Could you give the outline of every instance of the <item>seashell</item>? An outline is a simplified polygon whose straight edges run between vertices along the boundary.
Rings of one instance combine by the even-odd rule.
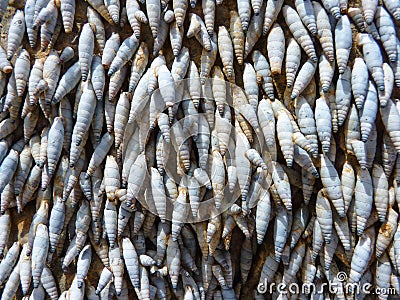
[[[399,290],[398,271],[400,267],[398,223],[400,125],[399,76],[398,6],[396,1],[362,1],[359,8],[348,0],[295,0],[292,8],[281,0],[248,0],[228,1],[229,14],[223,12],[222,0],[202,0],[200,15],[196,9],[196,0],[105,1],[89,0],[87,10],[80,14],[81,0],[28,0],[23,10],[6,10],[6,2],[0,2],[0,13],[7,36],[0,51],[0,254],[0,282],[4,299],[22,294],[26,298],[64,299],[133,298],[235,299],[239,297],[261,299],[272,283],[324,285],[327,280],[345,287],[338,274],[346,273],[349,283],[370,284],[375,288]],[[59,269],[63,271],[67,286],[60,282]],[[336,296],[342,300],[346,296],[339,291]],[[36,47],[39,30],[41,45]],[[281,9],[285,23],[278,18]]]

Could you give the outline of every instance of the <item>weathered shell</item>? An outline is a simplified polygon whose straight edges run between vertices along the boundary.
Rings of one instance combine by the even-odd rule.
[[[369,71],[379,90],[382,91],[384,90],[384,77],[382,65],[383,65],[383,61],[381,53],[378,45],[374,39],[367,34],[358,34],[357,39],[357,43],[361,45],[363,50],[364,59]]]
[[[291,88],[294,82],[296,75],[297,72],[300,65],[301,51],[300,46],[299,46],[294,38],[290,38],[288,41],[288,45],[287,45],[285,61],[286,79],[286,83],[289,89],[290,88]]]
[[[120,12],[120,1],[118,0],[108,0],[104,1],[104,3],[106,6],[112,19],[115,24],[119,24]]]
[[[386,130],[393,144],[398,153],[400,151],[400,147],[399,140],[397,137],[397,133],[400,128],[400,125],[397,118],[400,116],[399,113],[396,108],[394,103],[393,103],[390,99],[385,107],[380,107],[380,112],[382,116],[382,120]]]
[[[38,4],[37,2],[35,6],[35,11],[34,22],[32,28],[36,31],[40,25],[41,27],[41,33],[40,31],[41,39],[41,50],[44,51],[55,42],[52,40],[53,34],[56,33],[56,29],[58,14],[58,9],[55,1],[48,1],[41,4],[47,5],[44,8],[37,12],[36,11]]]
[[[30,67],[30,56],[28,52],[24,49],[22,49],[18,56],[18,57],[15,64],[14,73],[16,83],[16,87],[17,91],[19,97],[22,97],[26,87],[29,79]]]
[[[267,60],[263,54],[259,51],[255,49],[252,53],[252,58],[254,66],[257,76],[257,83],[260,84],[267,95],[271,100],[275,100],[274,92],[274,88],[272,80],[270,66]]]
[[[109,67],[115,57],[120,45],[120,37],[118,33],[113,32],[106,42],[105,41],[104,51],[102,57],[102,63],[105,67]]]
[[[233,72],[233,47],[232,42],[230,38],[229,32],[227,30],[224,26],[220,26],[219,28],[218,35],[218,48],[219,52],[223,65],[223,70],[228,79],[232,77],[234,73]]]
[[[374,0],[369,1],[363,0],[361,3],[363,14],[365,21],[367,24],[371,24],[373,22],[374,16],[375,16],[378,4],[378,1]]]
[[[274,24],[268,35],[267,42],[267,51],[271,69],[272,74],[280,74],[281,72],[284,55],[285,43],[284,33],[282,29],[278,24]]]
[[[60,0],[60,5],[61,17],[62,15],[64,29],[66,33],[71,33],[72,31],[74,21],[75,13],[76,1],[74,0]]]
[[[379,6],[376,12],[375,19],[376,25],[379,31],[380,39],[387,54],[390,62],[395,62],[398,58],[397,47],[395,26],[389,13],[381,6]]]
[[[368,170],[360,170],[357,173],[357,179],[355,189],[355,203],[357,215],[357,231],[358,235],[361,235],[365,229],[366,223],[371,213],[373,200],[373,193],[372,180]]]
[[[11,22],[8,33],[7,50],[7,59],[10,60],[16,52],[20,45],[22,41],[24,30],[25,32],[25,25],[24,12],[21,10],[17,10],[12,19]]]
[[[325,98],[321,97],[316,100],[315,113],[316,125],[318,136],[318,138],[322,144],[322,148],[324,153],[328,153],[330,146],[331,137],[332,133],[332,126],[331,115],[328,104],[326,102]]]
[[[37,228],[36,228],[34,241],[32,249],[32,273],[34,289],[38,287],[43,270],[45,266],[49,245],[49,237],[46,225],[42,224],[38,224]]]
[[[208,32],[210,36],[212,36],[214,31],[215,14],[216,4],[214,0],[203,0],[202,2],[202,6],[204,17],[204,21]]]
[[[47,148],[48,170],[50,177],[55,173],[56,166],[61,155],[62,147],[63,146],[61,142],[64,138],[64,130],[63,119],[60,117],[56,117],[49,131]]]
[[[339,0],[323,0],[322,3],[327,11],[336,19],[340,19],[341,17],[339,5]]]
[[[294,82],[292,91],[291,95],[291,99],[294,99],[303,92],[306,87],[307,87],[314,76],[316,69],[316,63],[315,63],[310,59],[309,58],[303,65],[297,75],[295,82]]]
[[[188,1],[180,0],[173,0],[173,8],[175,16],[175,18],[177,22],[179,27],[183,26],[183,21],[186,14],[186,12],[188,5]]]
[[[243,30],[241,21],[239,16],[237,12],[235,11],[231,11],[230,14],[231,14],[230,19],[230,33],[233,45],[236,58],[239,64],[241,65],[243,64],[244,50],[245,35]]]
[[[102,101],[103,99],[103,93],[105,85],[105,73],[101,60],[102,59],[98,56],[94,56],[92,63],[91,70],[91,79],[93,87],[93,89],[96,95],[98,101]]]
[[[281,9],[284,2],[283,0],[276,0],[278,1],[271,0],[267,0],[267,2],[265,10],[263,28],[263,35],[267,35],[267,34],[275,21]]]
[[[110,76],[114,74],[122,68],[132,57],[135,52],[139,46],[139,42],[137,39],[135,35],[131,35],[131,36],[125,39],[122,43],[113,59],[109,68],[108,75]]]
[[[320,58],[318,67],[319,71],[319,75],[320,85],[322,89],[323,92],[326,93],[328,92],[332,81],[335,69],[334,68],[334,64],[330,63],[325,54],[322,54]]]
[[[398,21],[400,18],[399,14],[400,12],[400,6],[394,1],[388,0],[383,1],[383,2],[386,7],[392,15],[394,18],[394,19]]]
[[[77,62],[71,66],[65,73],[61,78],[53,97],[52,103],[56,104],[57,103],[69,93],[77,85],[81,78],[81,71],[80,64],[81,63]],[[32,71],[31,73],[31,78],[32,76]]]
[[[276,218],[275,217],[274,232],[274,236],[275,258],[276,262],[280,262],[283,249],[287,237],[288,231],[288,218],[287,213],[285,209],[281,208],[278,212]]]
[[[336,25],[335,30],[335,45],[336,59],[338,66],[340,74],[344,72],[346,68],[348,61],[352,44],[352,33],[349,20],[347,16],[342,16]]]
[[[207,51],[207,50],[203,48],[202,51],[201,59],[200,72],[201,82],[204,86],[206,80],[209,76],[211,72],[212,67],[214,64],[217,57],[218,47],[218,46],[216,41],[217,37],[215,32],[213,36],[211,39],[211,51]],[[187,52],[187,47],[186,50]]]
[[[33,29],[33,26],[35,14],[35,2],[37,1],[31,0],[27,0],[25,4],[24,11],[26,27],[28,37],[30,46],[33,47],[35,46],[37,39],[38,29]]]

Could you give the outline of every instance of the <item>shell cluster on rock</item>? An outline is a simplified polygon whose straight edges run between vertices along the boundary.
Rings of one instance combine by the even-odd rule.
[[[78,0],[27,0],[23,3],[0,0],[2,33],[0,51],[0,273],[1,299],[181,299],[342,299],[387,298],[400,296],[400,228],[398,222],[400,190],[400,100],[400,2],[396,0],[364,0],[360,2],[344,0],[236,0],[189,0]],[[368,285],[381,292],[378,296],[362,289],[355,292],[346,288],[350,284]],[[292,284],[314,286],[318,293],[292,289]],[[327,281],[337,287],[334,291],[325,289]]]

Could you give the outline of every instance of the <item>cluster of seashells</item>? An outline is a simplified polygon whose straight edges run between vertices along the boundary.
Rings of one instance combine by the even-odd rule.
[[[197,4],[195,0],[86,0],[26,0],[22,10],[11,6],[19,4],[0,0],[0,13],[5,38],[1,38],[0,55],[0,272],[1,299],[167,299],[360,299],[377,297],[384,299],[400,297],[400,229],[398,223],[400,189],[400,101],[394,98],[400,95],[400,2],[396,0],[361,0],[361,4],[341,0],[236,0],[204,0]],[[382,292],[372,297],[364,290],[346,289],[347,284],[368,284]],[[318,293],[293,292],[289,287],[292,283],[314,285]],[[321,289],[326,282],[335,283],[336,291]],[[285,285],[280,291],[267,289],[272,283]]]

